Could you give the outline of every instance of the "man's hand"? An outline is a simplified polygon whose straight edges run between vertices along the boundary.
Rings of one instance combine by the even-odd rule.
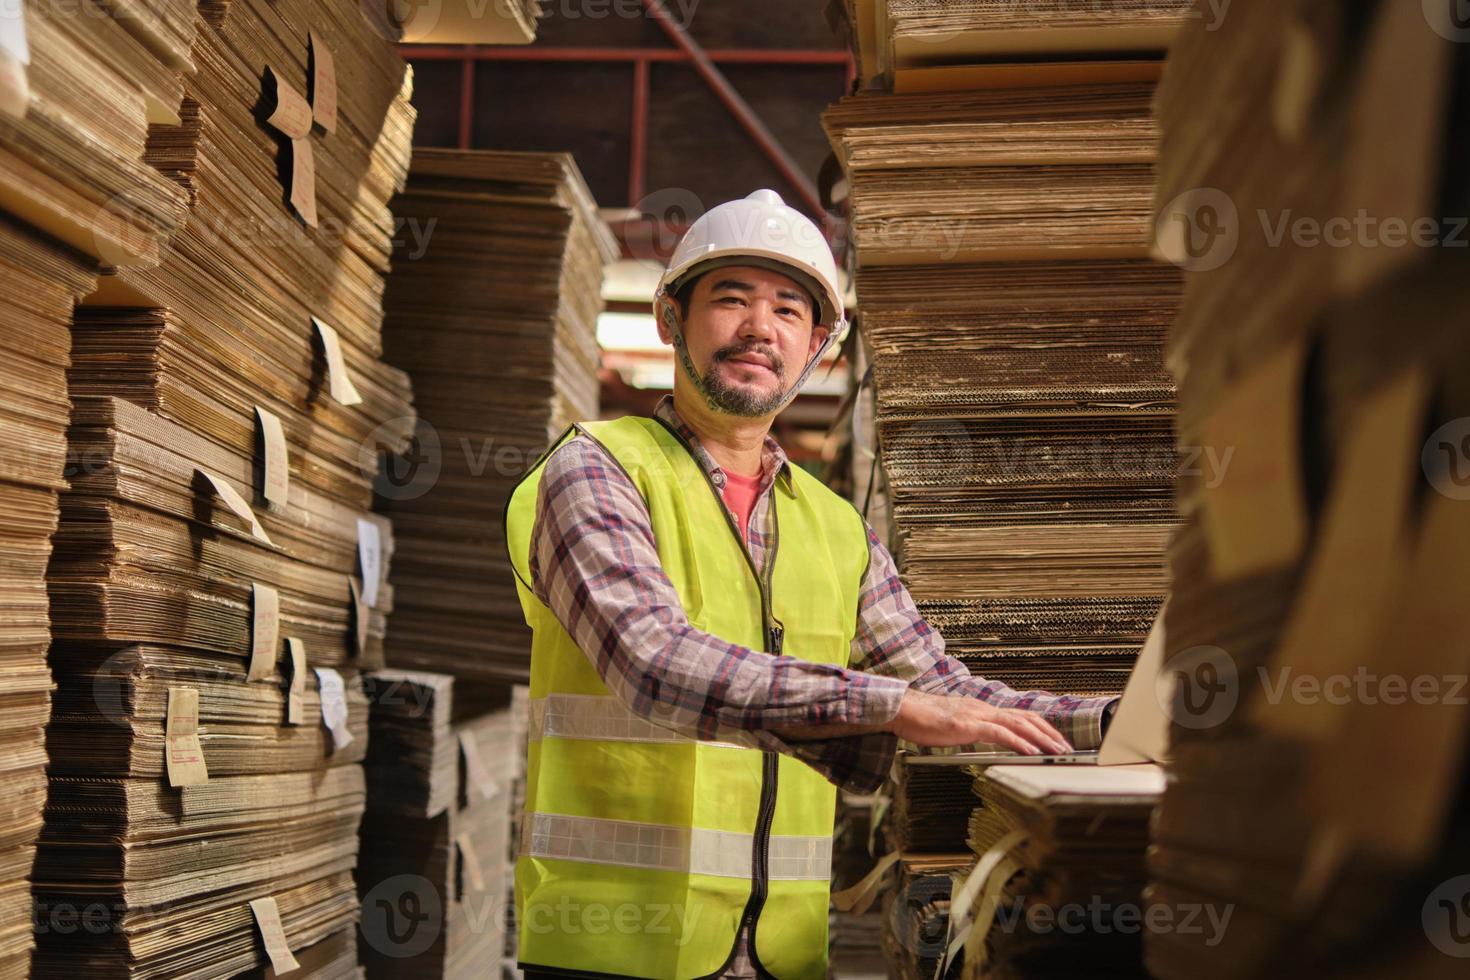
[[[1057,730],[1038,713],[1015,709],[998,708],[972,697],[935,695],[909,690],[904,694],[898,714],[888,726],[888,730],[905,740],[923,747],[945,747],[964,746],[979,742],[997,745],[1027,755],[1069,753],[1073,749]]]

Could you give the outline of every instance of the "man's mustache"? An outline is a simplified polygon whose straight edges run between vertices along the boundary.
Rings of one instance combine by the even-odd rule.
[[[766,358],[769,362],[774,373],[780,378],[784,378],[784,361],[774,349],[768,345],[753,343],[731,345],[720,349],[715,352],[712,359],[715,364],[749,354],[757,354]]]

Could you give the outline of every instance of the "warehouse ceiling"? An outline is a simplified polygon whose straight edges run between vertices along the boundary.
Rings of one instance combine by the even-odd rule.
[[[631,279],[652,281],[688,223],[713,205],[767,186],[831,231],[836,228],[820,207],[816,181],[831,151],[818,118],[851,84],[853,68],[846,44],[827,21],[822,4],[776,0],[663,0],[672,23],[660,25],[644,0],[547,0],[535,43],[525,46],[403,46],[415,72],[416,145],[486,149],[571,152],[624,249],[623,269],[655,271]],[[612,415],[647,412],[672,382],[674,366],[670,351],[658,343],[647,308],[652,285],[628,291],[627,275],[603,288],[608,307],[598,330],[604,346],[603,412]],[[825,435],[846,384],[846,365],[821,373],[778,422],[777,434],[795,458],[814,460],[824,455]],[[719,78],[696,64],[706,55]]]

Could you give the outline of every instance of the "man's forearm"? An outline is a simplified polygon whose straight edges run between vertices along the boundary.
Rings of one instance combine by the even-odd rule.
[[[804,733],[829,738],[886,731],[919,745],[929,747],[954,747],[985,743],[1024,754],[1063,753],[1070,751],[1071,746],[1062,734],[1039,714],[1011,708],[999,707],[962,695],[928,694],[911,688],[904,694],[898,710],[890,721],[872,725],[831,725],[782,730],[785,737],[798,738]]]
[[[1106,698],[1079,698],[1036,691],[1016,691],[1004,684],[974,677],[964,663],[946,653],[944,638],[923,619],[900,577],[892,556],[869,527],[868,534],[870,559],[860,598],[858,627],[853,643],[851,662],[862,671],[907,679],[915,692],[978,700],[993,707],[1036,713],[1077,748],[1093,748],[1100,744]]]

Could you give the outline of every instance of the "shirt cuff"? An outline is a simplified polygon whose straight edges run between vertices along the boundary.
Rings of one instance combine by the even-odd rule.
[[[904,694],[911,688],[908,681],[898,678],[860,672],[853,672],[853,686],[846,701],[843,722],[855,725],[885,725],[897,717]]]
[[[1120,699],[1116,697],[1085,698],[1069,712],[1067,718],[1051,719],[1053,723],[1077,750],[1085,751],[1100,748],[1105,730],[1105,715],[1110,705],[1114,705]]]
[[[787,741],[770,734],[781,746],[779,750],[806,764],[842,791],[858,794],[873,793],[883,786],[888,779],[899,745],[898,737],[888,732],[874,732],[861,735],[842,736],[825,739]]]
[[[886,731],[813,739],[785,740],[769,731],[761,734],[779,744],[780,750],[805,763],[843,791],[860,794],[874,793],[886,782],[899,746],[898,736]],[[896,717],[909,682],[903,679],[853,671],[840,717],[828,717],[822,720],[842,724],[872,726],[885,725]]]

